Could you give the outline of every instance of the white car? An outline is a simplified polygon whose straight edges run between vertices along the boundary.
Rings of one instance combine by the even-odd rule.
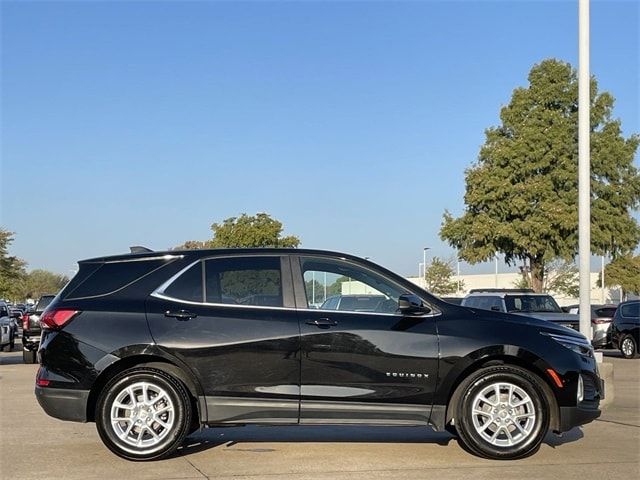
[[[15,338],[14,330],[13,329],[14,321],[10,314],[7,304],[4,302],[0,302],[0,351],[3,350],[7,346],[9,346],[9,350],[12,350],[14,346]]]

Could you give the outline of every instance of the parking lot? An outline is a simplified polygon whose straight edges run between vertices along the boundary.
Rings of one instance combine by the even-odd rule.
[[[5,479],[111,479],[118,478],[189,479],[193,478],[238,479],[369,479],[384,478],[405,479],[428,478],[448,479],[461,478],[489,479],[504,478],[574,478],[578,479],[637,478],[640,474],[640,360],[624,360],[614,352],[606,352],[605,361],[614,364],[615,398],[598,421],[566,433],[562,438],[550,435],[536,455],[520,461],[498,462],[476,458],[465,452],[451,436],[422,428],[392,427],[241,427],[205,430],[189,437],[187,444],[172,459],[151,463],[131,463],[114,456],[100,442],[94,424],[78,424],[59,421],[44,415],[32,392],[37,365],[23,365],[19,347],[13,352],[0,352],[0,478]]]

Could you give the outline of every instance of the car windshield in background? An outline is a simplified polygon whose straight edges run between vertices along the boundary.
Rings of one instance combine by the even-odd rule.
[[[51,295],[49,296],[44,296],[40,298],[36,306],[35,310],[36,312],[40,312],[44,311],[46,307],[50,304],[55,297],[55,296]]]
[[[506,308],[508,312],[538,312],[561,313],[563,312],[552,297],[547,295],[508,295],[504,297]]]

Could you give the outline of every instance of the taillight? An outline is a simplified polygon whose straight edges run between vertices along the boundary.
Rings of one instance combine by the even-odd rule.
[[[591,323],[597,325],[602,324],[611,323],[613,319],[612,318],[608,318],[604,317],[606,318],[593,318],[591,321]]]
[[[29,316],[28,314],[24,314],[22,317],[21,322],[22,320],[22,326],[23,330],[28,330],[29,328]]]
[[[61,328],[70,320],[80,312],[76,310],[66,309],[52,309],[50,310],[45,310],[41,316],[40,321],[41,327],[53,330],[57,330]]]
[[[36,385],[38,386],[45,387],[49,385],[50,381],[47,379],[41,377],[43,371],[42,367],[40,367],[37,372],[36,377]]]

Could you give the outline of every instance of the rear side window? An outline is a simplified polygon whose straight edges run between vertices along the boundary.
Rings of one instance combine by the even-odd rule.
[[[633,303],[621,306],[621,314],[623,317],[636,319],[636,320],[640,318],[640,303]]]
[[[232,258],[212,259],[205,261],[205,302],[210,303],[215,303],[260,306],[283,307],[283,303],[280,261],[280,257],[247,257],[243,258]]]
[[[75,288],[65,295],[67,299],[101,296],[113,293],[118,290],[125,287],[166,264],[166,260],[160,259],[156,260],[116,262],[110,263],[105,263],[98,267],[87,279],[83,281]]]

